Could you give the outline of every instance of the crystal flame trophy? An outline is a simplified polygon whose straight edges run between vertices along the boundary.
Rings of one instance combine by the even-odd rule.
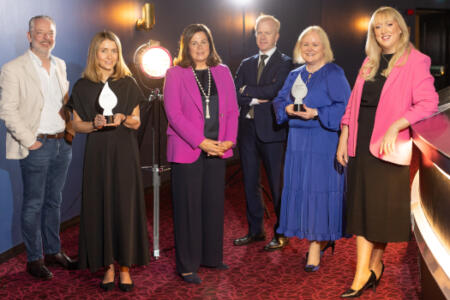
[[[303,100],[305,96],[306,96],[308,91],[307,87],[303,81],[301,77],[301,74],[299,74],[294,83],[291,90],[291,93],[295,100],[294,101],[294,111],[305,111],[304,107],[303,106]]]
[[[100,94],[99,99],[99,104],[103,109],[103,115],[104,115],[106,119],[108,124],[114,123],[113,116],[113,111],[112,111],[117,104],[118,100],[116,95],[114,93],[110,88],[108,82],[106,82]]]

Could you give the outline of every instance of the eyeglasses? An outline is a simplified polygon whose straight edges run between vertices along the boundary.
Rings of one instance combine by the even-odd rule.
[[[38,37],[42,37],[47,36],[45,37],[53,38],[55,34],[53,31],[47,32],[39,31],[35,31],[34,34]]]

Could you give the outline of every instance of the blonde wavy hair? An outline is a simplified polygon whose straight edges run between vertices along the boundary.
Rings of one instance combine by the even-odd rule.
[[[372,15],[369,24],[365,49],[366,54],[368,57],[368,62],[360,69],[360,75],[367,81],[373,80],[379,68],[382,49],[376,40],[375,31],[375,21],[380,18],[392,20],[397,23],[401,31],[399,40],[398,40],[395,52],[386,69],[380,73],[387,78],[394,66],[401,66],[405,64],[411,49],[413,47],[410,42],[410,36],[408,28],[404,19],[400,13],[395,8],[384,6],[377,9]]]
[[[115,67],[114,68],[114,72],[111,77],[114,81],[115,80],[128,76],[131,76],[131,73],[125,62],[123,58],[122,52],[122,48],[121,43],[117,35],[110,31],[103,31],[97,33],[92,39],[89,47],[86,67],[82,73],[82,77],[90,80],[94,82],[100,82],[102,77],[100,69],[98,65],[97,58],[97,52],[101,44],[104,40],[108,40],[112,41],[116,44],[118,52],[118,59]]]
[[[316,32],[320,39],[323,46],[324,58],[326,63],[332,62],[334,59],[334,55],[330,43],[328,36],[321,26],[313,25],[315,26],[310,26],[303,30],[299,36],[294,48],[293,53],[293,62],[301,64],[305,62],[302,56],[301,48],[301,44],[304,37],[308,34],[312,32]]]

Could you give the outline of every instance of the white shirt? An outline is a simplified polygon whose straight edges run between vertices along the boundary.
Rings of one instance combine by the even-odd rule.
[[[264,53],[265,52],[259,51],[258,67],[259,66],[261,59],[261,55],[267,55],[267,59],[266,57],[264,61],[265,66],[266,66],[269,60],[277,48],[275,47],[271,49]],[[252,98],[251,102],[249,104],[250,107],[255,105],[259,105],[260,104],[257,98]],[[247,113],[246,118],[251,118],[249,114],[248,115]]]
[[[50,56],[50,73],[42,66],[42,61],[30,49],[28,52],[39,77],[42,92],[44,100],[44,105],[41,113],[40,122],[37,132],[37,134],[56,134],[65,130],[65,122],[59,113],[60,110],[63,104],[63,93],[61,90],[58,78],[56,72],[56,63],[52,56]]]

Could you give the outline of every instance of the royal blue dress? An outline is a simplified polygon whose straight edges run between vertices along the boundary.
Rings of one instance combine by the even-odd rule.
[[[342,68],[333,63],[328,63],[312,74],[303,66],[291,71],[273,103],[278,124],[288,121],[289,125],[289,131],[285,162],[284,177],[284,184],[281,203],[280,222],[277,232],[289,237],[294,236],[311,240],[321,241],[336,240],[342,237],[343,228],[342,223],[345,177],[343,168],[336,160],[336,152],[339,136],[340,124],[351,90]],[[285,107],[295,101],[290,91],[299,74],[306,84],[308,91],[303,101],[307,107],[318,109],[318,120],[304,120],[297,117],[289,117],[285,111]]]

